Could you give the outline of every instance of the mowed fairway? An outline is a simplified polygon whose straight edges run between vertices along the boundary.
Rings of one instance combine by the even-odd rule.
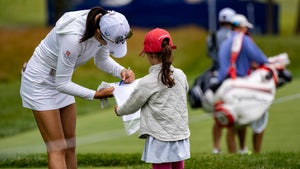
[[[142,152],[144,141],[140,139],[138,139],[136,134],[129,136],[125,133],[121,119],[114,114],[113,109],[113,105],[107,109],[101,110],[99,104],[99,111],[93,112],[87,115],[78,117],[77,124],[77,153],[138,153]],[[277,90],[276,98],[270,110],[269,121],[263,142],[262,152],[281,151],[296,152],[300,152],[300,133],[298,125],[299,125],[300,114],[298,105],[300,100],[300,93],[298,87],[300,84],[300,79],[294,79],[294,81]],[[189,114],[190,120],[191,138],[191,153],[210,153],[212,148],[211,133],[211,128],[213,120],[209,114],[205,113],[200,109],[195,110],[191,109]],[[0,154],[2,155],[6,154],[33,153],[42,153],[46,151],[42,140],[38,130],[36,129],[18,134],[13,136],[0,139]],[[251,139],[251,127],[248,128],[247,144],[250,149],[252,148]],[[225,141],[223,136],[222,140],[224,153],[226,152]]]
[[[256,42],[266,55],[270,56],[287,51],[292,62],[288,67],[294,75],[291,83],[277,90],[276,99],[270,109],[269,120],[263,141],[262,153],[258,155],[243,156],[226,154],[225,137],[225,132],[223,132],[222,143],[223,155],[211,155],[212,145],[212,136],[211,131],[213,120],[211,116],[200,109],[189,109],[191,136],[191,159],[187,160],[187,168],[204,168],[213,169],[218,168],[227,169],[238,168],[242,169],[267,168],[285,169],[290,168],[300,168],[300,134],[299,125],[300,115],[298,106],[300,102],[300,80],[299,37],[292,34],[295,23],[296,0],[278,0],[281,4],[280,24],[281,34],[277,36],[253,36]],[[51,28],[45,27],[44,0],[16,0],[12,1],[0,0],[0,7],[4,8],[0,11],[0,33],[2,41],[0,45],[0,99],[1,103],[0,120],[0,130],[3,135],[0,140],[0,163],[4,165],[0,168],[19,168],[46,169],[46,150],[31,112],[21,106],[21,100],[19,93],[20,70],[23,62],[28,60],[36,46]],[[79,168],[83,169],[92,168],[97,169],[150,168],[150,165],[136,166],[140,161],[140,155],[134,156],[143,151],[144,140],[138,139],[136,134],[130,136],[126,135],[121,119],[114,114],[113,109],[114,104],[111,98],[111,108],[101,110],[99,101],[95,100],[91,102],[76,97],[78,105],[77,132],[77,151]],[[188,77],[189,85],[193,83],[195,77],[210,65],[210,61],[206,54],[205,38],[208,32],[190,25],[181,27],[169,29],[178,48],[176,48],[174,65],[184,70]],[[140,77],[146,74],[148,69],[148,63],[146,59],[138,56],[142,48],[143,37],[148,29],[133,28],[134,35],[128,42],[128,55],[124,58],[116,60],[126,67],[130,66],[136,73],[136,77]],[[96,70],[91,61],[77,70],[74,75],[74,81],[86,87],[96,88],[101,80],[110,81],[119,80]],[[247,136],[247,146],[252,151],[251,130],[249,126]],[[124,165],[113,165],[117,162],[129,162],[127,157],[134,159],[132,166]],[[10,25],[5,22],[16,23]],[[11,161],[6,159],[12,157]],[[104,161],[104,165],[99,161]],[[21,25],[16,27],[12,25]]]

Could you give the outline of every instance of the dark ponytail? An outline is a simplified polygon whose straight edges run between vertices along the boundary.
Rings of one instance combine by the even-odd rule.
[[[170,68],[171,65],[173,60],[173,56],[171,47],[169,45],[169,39],[167,38],[163,40],[162,45],[162,49],[163,49],[161,53],[158,54],[161,55],[162,67],[161,71],[160,71],[162,83],[166,85],[170,88],[174,86],[175,84],[174,80],[171,76],[173,72]]]
[[[100,18],[107,13],[107,11],[100,7],[93,7],[88,14],[86,21],[86,26],[84,34],[80,40],[80,42],[83,42],[90,38],[94,36],[95,32],[99,27]],[[98,14],[102,14],[101,15],[95,22],[95,19]]]

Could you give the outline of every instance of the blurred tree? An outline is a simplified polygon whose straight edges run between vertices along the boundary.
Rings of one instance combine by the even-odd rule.
[[[300,0],[298,0],[297,14],[296,19],[297,19],[296,22],[296,34],[298,34],[299,36],[300,32]]]

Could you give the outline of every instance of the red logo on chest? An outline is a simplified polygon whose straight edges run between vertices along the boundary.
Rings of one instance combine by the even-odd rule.
[[[68,49],[65,54],[66,54],[67,57],[69,57],[71,53],[70,52]]]

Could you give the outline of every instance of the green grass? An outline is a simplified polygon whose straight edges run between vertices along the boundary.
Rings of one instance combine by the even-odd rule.
[[[205,113],[200,109],[190,109],[189,113],[191,134],[191,146],[192,158],[186,161],[186,168],[262,168],[300,168],[300,138],[298,126],[300,117],[298,106],[299,100],[300,70],[299,66],[300,60],[299,36],[293,36],[295,21],[295,9],[297,0],[284,1],[278,0],[282,5],[281,22],[281,36],[254,36],[254,39],[267,56],[271,56],[283,52],[288,52],[292,63],[287,67],[293,72],[294,81],[284,87],[277,90],[276,99],[270,110],[269,122],[263,139],[262,154],[248,156],[230,155],[226,153],[225,138],[222,136],[222,146],[224,154],[217,157],[210,154],[212,148],[211,129],[213,121],[209,114]],[[45,168],[45,147],[30,110],[22,108],[19,94],[20,72],[23,62],[29,59],[34,49],[51,28],[40,27],[45,24],[45,10],[44,1],[36,0],[0,0],[0,94],[0,168]],[[80,168],[95,168],[99,169],[120,168],[126,168],[124,163],[128,158],[132,158],[131,164],[128,168],[151,168],[146,164],[140,163],[140,154],[143,148],[144,140],[137,139],[137,135],[127,136],[120,118],[116,117],[112,108],[101,110],[98,100],[88,101],[76,97],[78,110],[77,131],[77,149]],[[205,42],[207,32],[194,26],[181,27],[168,29],[173,37],[174,42],[177,46],[174,65],[184,70],[188,77],[189,84],[193,83],[195,77],[209,67],[210,61],[206,55]],[[116,60],[126,67],[130,66],[136,73],[137,78],[147,73],[149,66],[146,59],[138,56],[142,48],[142,41],[147,29],[133,28],[134,34],[133,38],[128,41],[128,55],[124,58]],[[101,80],[110,81],[119,80],[97,70],[91,61],[82,66],[75,72],[73,80],[84,86],[96,89]],[[251,130],[249,127],[247,135],[247,145],[251,150]],[[105,163],[120,162],[122,166],[109,167],[108,163],[99,165],[101,161]],[[111,105],[114,105],[114,100],[110,99]]]
[[[12,27],[19,26],[17,27],[38,26],[42,26],[46,24],[46,18],[47,14],[46,7],[46,0],[12,0],[14,1],[8,0],[0,0],[0,26],[8,27]]]
[[[197,169],[201,168],[210,169],[217,169],[215,168],[229,169],[235,168],[244,169],[295,169],[300,167],[300,153],[290,152],[275,152],[263,154],[249,155],[215,155],[204,153],[194,153],[191,158],[185,161],[185,168],[192,169]],[[128,154],[95,154],[91,153],[89,154],[78,154],[78,164],[79,168],[83,169],[88,168],[99,168],[99,167],[107,169],[112,168],[119,168],[144,169],[148,169],[152,166],[150,164],[146,164],[140,161],[141,154],[136,153]],[[45,154],[36,154],[34,155],[19,155],[15,157],[7,157],[3,158],[0,162],[0,168],[46,168],[47,158]]]
[[[124,127],[120,118],[116,116],[113,111],[113,102],[111,107],[103,110],[100,109],[99,102],[95,102],[96,110],[87,114],[78,116],[77,125],[77,149],[78,153],[116,153],[120,152],[127,153],[137,153],[142,151],[144,142],[143,140],[137,139],[137,135],[128,136],[125,134]],[[300,80],[296,78],[293,82],[278,90],[275,102],[271,107],[269,122],[266,130],[262,148],[262,152],[282,151],[285,152],[293,151],[300,152],[300,140],[299,131],[297,127],[300,116],[297,105],[299,101],[300,97],[298,86],[300,85]],[[191,134],[191,149],[193,153],[197,153],[210,152],[212,148],[211,132],[211,128],[213,121],[209,114],[205,113],[200,109],[190,109],[189,113]],[[41,153],[45,152],[45,148],[38,130],[35,126],[34,129],[7,137],[0,139],[0,154],[37,153]],[[249,127],[247,138],[247,144],[250,149],[252,149],[251,138],[252,131]],[[226,152],[225,140],[223,136],[222,145],[223,151]],[[90,104],[86,103],[78,106],[89,107]],[[30,122],[34,122],[33,117]]]
[[[280,11],[279,20],[280,34],[284,36],[288,35],[289,36],[294,34],[295,32],[296,24],[297,20],[296,16],[297,6],[298,0],[277,0],[277,1],[280,5]]]
[[[4,40],[0,42],[0,89],[1,93],[0,98],[0,105],[3,109],[0,112],[0,138],[6,136],[25,131],[34,127],[34,123],[31,111],[21,107],[21,99],[19,95],[20,77],[20,72],[23,62],[29,59],[35,47],[43,37],[49,30],[49,28],[37,28],[20,30],[0,29],[0,35]],[[174,38],[174,42],[178,47],[175,52],[175,58],[174,65],[182,69],[186,72],[190,86],[199,74],[209,67],[210,61],[205,52],[205,43],[206,32],[198,28],[191,26],[169,29]],[[292,63],[287,67],[292,71],[294,78],[300,77],[299,67],[300,59],[297,54],[300,52],[298,41],[299,37],[295,36],[256,36],[255,39],[258,45],[267,55],[271,56],[283,52],[288,52]],[[144,57],[138,56],[142,48],[142,41],[146,30],[134,28],[134,37],[128,41],[128,55],[121,59],[115,59],[120,63],[126,67],[130,66],[136,73],[137,78],[141,77],[147,73],[149,65]],[[78,83],[87,87],[96,89],[102,80],[107,81],[116,81],[119,80],[96,69],[91,60],[90,62],[78,68],[74,75],[73,80]],[[78,107],[78,114],[82,115],[99,110],[99,101],[86,101],[77,97]],[[18,41],[18,36],[22,39],[26,39],[31,42],[23,41]],[[8,41],[12,43],[3,43]],[[12,64],[14,68],[12,70]]]

